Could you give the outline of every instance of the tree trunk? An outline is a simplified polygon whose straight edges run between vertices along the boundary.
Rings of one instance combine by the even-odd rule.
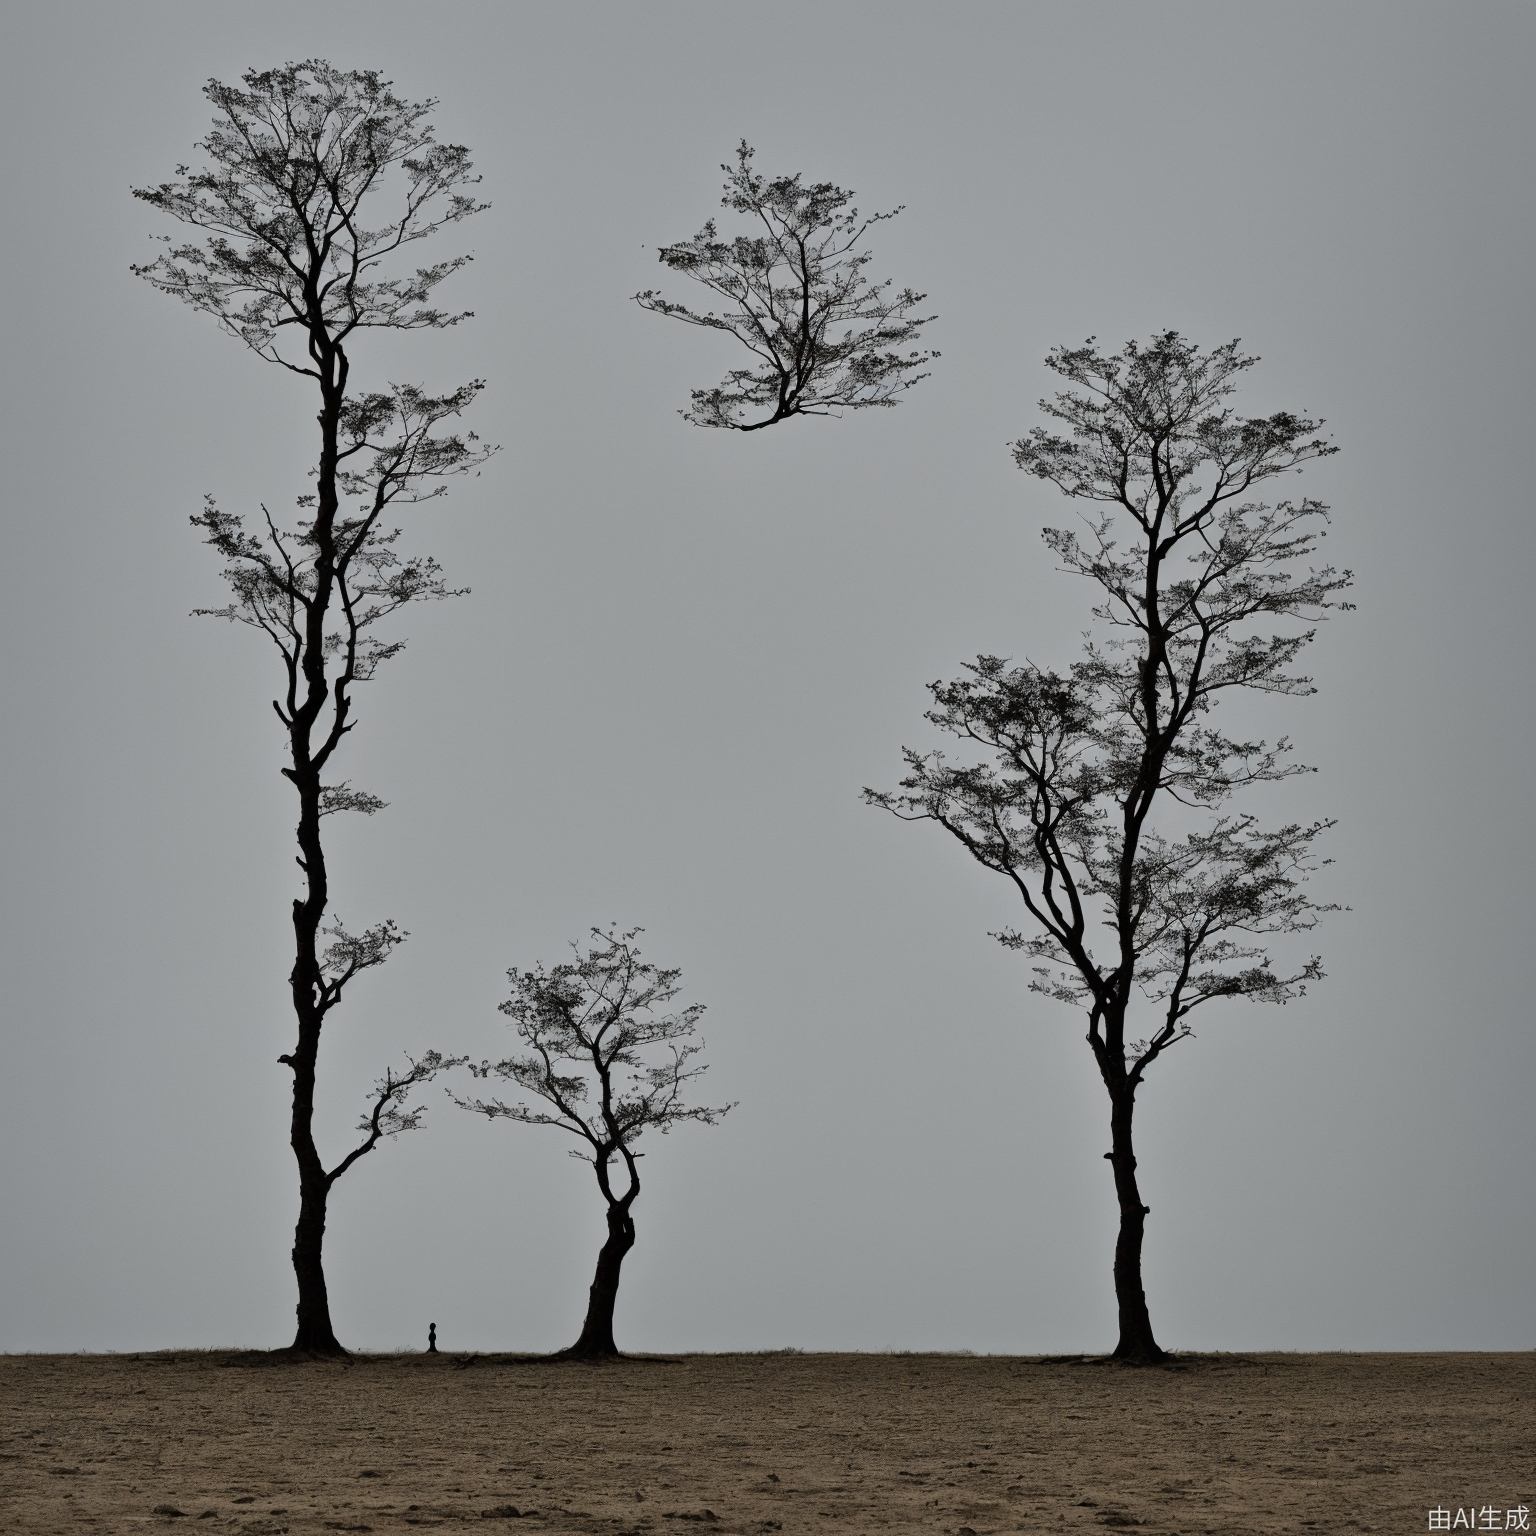
[[[1112,1165],[1120,1215],[1113,1270],[1119,1318],[1119,1338],[1113,1357],[1135,1363],[1155,1363],[1167,1357],[1154,1338],[1142,1282],[1142,1249],[1147,1208],[1142,1203],[1138,1185],[1132,1135],[1134,1088],[1111,1090]]]
[[[348,1353],[335,1337],[330,1316],[322,1253],[329,1185],[323,1178],[318,1181],[301,1176],[301,1204],[295,1234],[292,1256],[298,1291],[296,1335],[291,1349],[296,1353],[343,1356]]]
[[[612,1203],[607,1214],[608,1235],[598,1257],[594,1279],[589,1290],[589,1305],[581,1333],[576,1343],[559,1353],[562,1358],[594,1359],[612,1357],[619,1355],[613,1335],[613,1321],[622,1263],[635,1241],[635,1228],[626,1203]]]
[[[335,1336],[331,1322],[323,1263],[323,1243],[330,1185],[313,1138],[313,1111],[316,1057],[318,1046],[318,1020],[310,1016],[301,1019],[301,1045],[294,1058],[284,1058],[294,1074],[293,1099],[290,1140],[299,1170],[300,1208],[291,1252],[298,1292],[296,1337],[291,1347],[294,1352],[340,1356],[347,1353]]]
[[[298,1292],[295,1352],[340,1356],[347,1354],[333,1332],[323,1265],[323,1241],[330,1184],[313,1137],[314,1098],[318,1052],[323,1017],[321,975],[316,943],[328,896],[326,866],[319,833],[319,779],[309,760],[307,728],[301,720],[295,729],[293,747],[295,768],[286,771],[300,793],[298,837],[308,890],[306,898],[292,901],[296,959],[289,979],[299,1036],[294,1054],[280,1058],[294,1072],[290,1140],[299,1172],[300,1204],[292,1254]]]
[[[299,815],[296,833],[307,892],[291,904],[296,958],[289,978],[298,1031],[297,1048],[289,1062],[294,1078],[290,1139],[300,1175],[300,1209],[292,1252],[298,1295],[294,1352],[338,1356],[347,1354],[333,1331],[323,1264],[323,1243],[330,1184],[313,1137],[314,1094],[319,1043],[325,1010],[318,938],[328,902],[328,873],[320,832],[320,773],[314,761],[312,732],[328,695],[323,631],[334,583],[333,529],[338,503],[336,476],[338,421],[343,389],[335,379],[335,356],[321,325],[321,444],[317,481],[317,506],[313,532],[317,549],[316,584],[306,616],[302,668],[307,689],[289,730],[292,768],[284,770],[299,794]],[[319,301],[310,294],[311,313],[319,314]]]

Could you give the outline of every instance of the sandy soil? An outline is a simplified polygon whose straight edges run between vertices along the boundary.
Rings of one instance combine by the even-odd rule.
[[[757,1355],[633,1358],[601,1366],[536,1363],[504,1357],[361,1356],[345,1364],[270,1364],[262,1357],[182,1353],[133,1356],[0,1357],[0,1529],[5,1535],[178,1529],[266,1536],[440,1528],[533,1533],[874,1532],[1249,1532],[1426,1531],[1431,1508],[1471,1508],[1536,1508],[1536,1354],[1186,1356],[1175,1369],[1133,1370],[1097,1361],[922,1355]]]

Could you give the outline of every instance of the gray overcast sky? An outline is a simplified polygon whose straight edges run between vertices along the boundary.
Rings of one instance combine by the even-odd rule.
[[[895,783],[901,744],[928,745],[924,686],[982,650],[1063,665],[1076,654],[1091,595],[1040,544],[1067,504],[1014,467],[1007,444],[1037,422],[1050,345],[1178,330],[1259,353],[1238,407],[1322,414],[1343,451],[1295,484],[1334,505],[1328,557],[1357,571],[1359,611],[1326,625],[1306,659],[1321,691],[1254,715],[1322,770],[1255,808],[1340,818],[1317,894],[1351,904],[1316,934],[1329,976],[1287,1009],[1232,1005],[1151,1071],[1138,1118],[1153,1322],[1169,1348],[1531,1348],[1535,1046],[1529,1020],[1533,321],[1531,177],[1536,11],[1526,4],[534,5],[7,5],[4,11],[6,556],[3,568],[5,1114],[0,1119],[0,1349],[287,1343],[296,1180],[286,1139],[291,812],[265,641],[187,611],[223,600],[217,562],[186,522],[208,491],[234,511],[298,495],[315,433],[307,388],[128,274],[171,226],[127,191],[168,177],[210,125],[202,83],[312,54],[385,72],[408,97],[439,96],[438,136],[470,145],[493,209],[436,242],[477,256],[451,289],[473,322],[354,353],[360,381],[488,379],[471,424],[505,451],[407,527],[473,595],[406,614],[409,650],[361,694],[344,772],[391,803],[382,816],[331,822],[337,910],[355,925],[393,915],[412,938],[327,1027],[321,1071],[326,1145],[344,1147],[369,1080],[408,1046],[502,1054],[507,966],[554,960],[593,923],[644,924],[644,948],[705,1004],[710,1094],[742,1102],[719,1128],[685,1127],[652,1147],[617,1319],[624,1347],[1107,1349],[1114,1341],[1106,1100],[1076,1015],[1027,991],[1028,965],[986,936],[1017,917],[1006,890],[943,838],[860,805],[859,787]],[[449,1348],[549,1348],[574,1338],[602,1226],[600,1196],[557,1134],[467,1117],[433,1093],[427,1130],[368,1157],[336,1188],[327,1250],[337,1332],[354,1348],[419,1345],[432,1318]],[[675,411],[734,362],[731,343],[642,312],[627,296],[650,285],[690,298],[654,255],[718,210],[721,160],[746,136],[762,170],[840,182],[866,211],[907,205],[875,234],[873,275],[928,291],[941,360],[898,408],[738,435],[690,428]]]

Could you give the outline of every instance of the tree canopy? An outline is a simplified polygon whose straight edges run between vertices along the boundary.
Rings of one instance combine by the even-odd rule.
[[[721,164],[727,175],[722,205],[745,217],[748,231],[723,239],[713,218],[692,239],[660,248],[659,261],[702,285],[723,304],[724,312],[692,309],[650,289],[634,295],[643,308],[696,326],[732,334],[756,359],[750,366],[730,370],[719,386],[694,392],[683,419],[700,426],[754,431],[792,417],[888,406],[928,374],[916,371],[940,353],[907,348],[934,317],[913,313],[927,296],[908,287],[892,294],[890,282],[874,283],[863,274],[873,254],[855,248],[872,225],[896,217],[901,208],[863,218],[851,204],[853,194],[825,181],[803,186],[800,174],[768,179],[752,169],[753,150],[743,139],[733,164]]]

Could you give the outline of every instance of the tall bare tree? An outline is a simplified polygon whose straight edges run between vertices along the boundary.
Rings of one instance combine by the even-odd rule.
[[[727,175],[722,205],[747,218],[747,232],[724,241],[711,218],[692,239],[659,249],[662,264],[697,281],[724,303],[725,313],[692,310],[649,289],[633,296],[644,308],[694,325],[731,334],[756,358],[748,368],[732,369],[718,387],[692,392],[692,407],[679,413],[694,425],[750,431],[799,415],[834,415],[841,411],[889,405],[928,373],[914,371],[941,354],[935,351],[903,350],[933,317],[911,313],[927,296],[908,288],[892,295],[890,281],[875,285],[863,275],[872,253],[854,249],[870,226],[895,217],[901,208],[864,218],[850,204],[853,194],[827,182],[802,187],[800,174],[769,180],[752,170],[753,149],[743,139],[733,164],[721,164]]]
[[[470,1068],[477,1078],[508,1082],[537,1102],[454,1098],[463,1107],[488,1117],[558,1127],[584,1143],[570,1154],[591,1164],[606,1205],[607,1235],[599,1253],[581,1334],[561,1355],[572,1359],[616,1356],[613,1322],[623,1260],[636,1242],[632,1209],[640,1191],[638,1139],[649,1130],[665,1134],[684,1120],[712,1124],[734,1106],[688,1106],[681,1101],[685,1085],[707,1069],[694,1061],[703,1048],[695,1035],[702,1004],[671,1013],[659,1012],[678,994],[680,973],[643,962],[634,942],[642,930],[594,930],[586,952],[573,945],[577,957],[550,970],[508,971],[514,995],[499,1006],[509,1017],[528,1053]]]
[[[447,327],[471,314],[434,308],[435,288],[471,259],[467,254],[389,275],[392,257],[484,208],[469,191],[479,180],[464,147],[435,143],[429,117],[436,100],[406,102],[374,71],[343,71],[315,59],[243,76],[241,87],[210,81],[203,91],[216,113],[200,170],[179,165],[173,179],[133,195],[203,234],[132,269],[154,286],[206,314],[255,354],[306,381],[319,427],[313,491],[297,498],[296,527],[263,512],[256,532],[211,499],[192,521],[223,560],[231,601],[201,612],[247,625],[267,635],[282,658],[284,688],[272,705],[284,733],[289,761],[282,769],[298,797],[297,838],[305,891],[291,903],[295,958],[289,978],[297,1040],[278,1060],[292,1071],[291,1142],[298,1166],[301,1201],[292,1254],[298,1289],[296,1351],[344,1354],[333,1329],[323,1265],[327,1202],[336,1180],[383,1138],[414,1127],[422,1111],[405,1108],[409,1091],[446,1065],[431,1053],[377,1083],[357,1146],[328,1168],[313,1134],[316,1063],[323,1025],[357,975],[382,963],[406,936],[390,919],[351,933],[329,911],[330,887],[320,825],[328,813],[378,811],[385,802],[332,777],[334,755],[352,728],[353,691],[405,644],[377,633],[380,623],[408,603],[457,596],[431,557],[397,553],[400,530],[383,521],[400,508],[444,494],[448,478],[474,471],[492,451],[455,423],[483,386],[477,379],[440,395],[406,383],[358,392],[352,384],[350,349],[361,332]]]
[[[1351,572],[1307,565],[1329,515],[1322,502],[1249,499],[1263,483],[1337,450],[1316,434],[1323,423],[1285,412],[1242,418],[1225,403],[1254,362],[1232,342],[1205,354],[1174,331],[1108,355],[1088,344],[1052,351],[1046,364],[1073,388],[1039,404],[1061,429],[1038,427],[1014,445],[1017,464],[1081,504],[1084,533],[1046,528],[1044,541],[1065,569],[1092,580],[1104,594],[1092,612],[1109,630],[1063,673],[982,655],[960,680],[929,685],[935,705],[925,718],[966,745],[966,763],[908,749],[900,792],[865,791],[866,800],[905,819],[935,821],[982,865],[1007,879],[1031,920],[1027,934],[1010,929],[995,936],[1036,961],[1031,988],[1086,1011],[1089,1043],[1110,1101],[1111,1161],[1120,1217],[1113,1269],[1119,1316],[1118,1357],[1140,1363],[1161,1359],[1141,1282],[1145,1215],[1132,1136],[1135,1096],[1153,1062],[1190,1033],[1189,1015],[1220,997],[1284,1003],[1323,974],[1318,956],[1290,969],[1270,959],[1270,937],[1307,931],[1336,904],[1316,904],[1302,888],[1319,861],[1312,846],[1331,821],[1263,827],[1254,815],[1224,809],[1235,790],[1314,771],[1287,761],[1291,745],[1228,737],[1212,723],[1212,709],[1233,689],[1295,696],[1316,690],[1290,667],[1316,632],[1255,633],[1275,619],[1315,626],[1352,582]],[[1157,826],[1173,805],[1185,829]]]

